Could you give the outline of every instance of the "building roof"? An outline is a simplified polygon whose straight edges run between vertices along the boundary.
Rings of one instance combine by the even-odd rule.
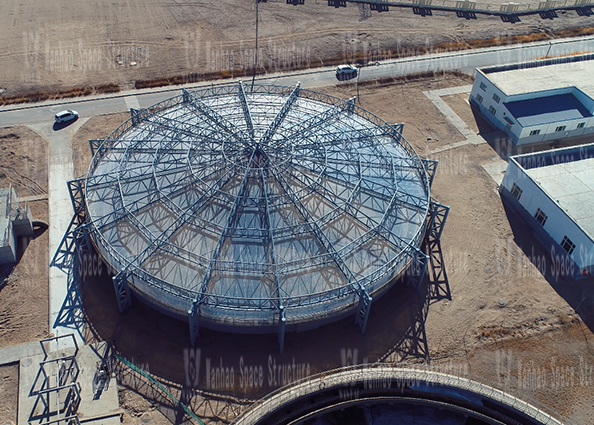
[[[503,103],[522,127],[529,127],[538,125],[589,117],[593,116],[573,94],[570,93],[566,94],[556,95]]]
[[[590,238],[594,240],[594,144],[580,146],[532,154],[522,155],[514,158],[524,168],[528,176],[532,178],[550,198],[554,201],[587,233]]]
[[[594,55],[589,54],[549,60],[532,61],[516,64],[491,67],[481,69],[483,73],[487,74],[490,81],[498,87],[508,96],[524,93],[537,92],[574,86],[581,90],[590,97],[594,98],[594,61]]]

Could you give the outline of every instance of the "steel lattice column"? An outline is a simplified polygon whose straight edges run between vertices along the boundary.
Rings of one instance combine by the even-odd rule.
[[[128,277],[127,273],[121,272],[113,277],[113,281],[119,308],[121,314],[125,309],[131,305],[132,300],[131,293],[128,282]]]
[[[411,250],[412,262],[410,270],[409,278],[409,282],[413,284],[416,290],[419,291],[420,287],[425,275],[428,262],[429,256],[416,247],[412,247]]]
[[[428,230],[426,234],[426,244],[430,262],[432,275],[432,279],[431,296],[438,299],[444,298],[451,299],[451,294],[440,241],[449,212],[450,207],[442,205],[436,201],[432,199],[429,208],[430,214]]]

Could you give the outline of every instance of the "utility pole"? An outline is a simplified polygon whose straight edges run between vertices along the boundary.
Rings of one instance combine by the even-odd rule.
[[[361,104],[360,100],[359,87],[359,79],[361,71],[362,65],[357,71],[357,79],[356,83],[357,93],[357,101]]]
[[[546,56],[545,54],[545,59],[549,57],[548,56],[552,46],[552,41],[549,41],[549,46]]]
[[[254,63],[253,76],[251,86],[251,90],[253,93],[253,88],[255,80],[257,70],[258,62],[258,40],[259,8],[259,4],[260,0],[255,0],[256,8],[256,16],[255,37],[255,58]]]

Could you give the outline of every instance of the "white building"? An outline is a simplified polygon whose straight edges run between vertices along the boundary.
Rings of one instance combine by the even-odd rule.
[[[594,54],[588,54],[545,60],[541,60],[477,69],[470,99],[493,125],[507,134],[514,145],[518,146],[587,135],[594,133]]]
[[[502,198],[517,211],[534,230],[537,237],[542,243],[557,267],[561,264],[564,273],[574,278],[591,275],[594,271],[594,144],[579,146],[514,156],[510,158],[500,190]]]

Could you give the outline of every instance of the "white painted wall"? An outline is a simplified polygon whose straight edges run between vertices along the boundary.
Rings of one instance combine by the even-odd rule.
[[[489,80],[488,75],[477,69],[470,97],[475,99],[483,115],[497,128],[507,133],[515,145],[526,145],[546,141],[590,134],[594,133],[594,117],[584,118],[529,127],[521,127],[502,103],[530,99],[536,96],[548,96],[572,93],[590,112],[594,114],[594,100],[576,87],[567,87],[535,93],[525,93],[513,95],[508,97],[505,93]],[[508,122],[503,118],[508,116],[516,123],[507,128]],[[530,131],[540,129],[540,134],[530,137]],[[565,125],[566,129],[562,132],[555,132],[556,128]],[[497,104],[493,98],[494,93],[502,99]],[[496,115],[489,112],[490,105],[496,109]],[[578,129],[577,125],[585,121],[585,127]],[[483,97],[482,103],[477,101],[477,94]],[[480,88],[481,82],[486,85],[485,91]]]
[[[560,245],[565,235],[577,246],[570,256],[579,268],[584,268],[593,264],[587,259],[592,259],[591,253],[594,251],[594,244],[576,223],[561,209],[559,205],[548,196],[544,192],[537,183],[528,176],[523,168],[519,166],[515,160],[510,159],[504,178],[501,185],[511,192],[514,183],[518,185],[523,192],[519,200],[520,205],[533,217],[534,217],[539,207],[548,217],[543,229],[550,235],[550,237]],[[565,254],[565,250],[560,253],[556,253],[553,255]]]

